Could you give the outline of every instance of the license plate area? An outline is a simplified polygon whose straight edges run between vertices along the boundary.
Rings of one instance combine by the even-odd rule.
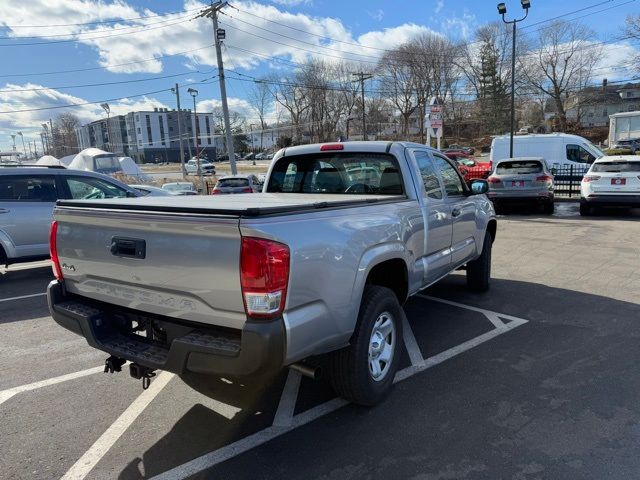
[[[512,187],[523,187],[525,186],[525,182],[522,180],[518,180],[516,181],[512,181],[511,184]]]
[[[611,185],[617,186],[626,185],[626,178],[612,178],[611,181]]]

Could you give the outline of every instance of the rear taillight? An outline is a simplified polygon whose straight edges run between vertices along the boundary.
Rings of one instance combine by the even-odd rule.
[[[221,192],[218,188],[214,188],[211,193],[212,195],[216,195],[221,194]]]
[[[54,220],[51,225],[50,232],[49,241],[50,251],[50,255],[52,262],[52,266],[54,275],[57,280],[61,281],[63,278],[61,267],[59,261],[57,249],[57,237],[58,223]]]
[[[588,176],[584,176],[582,180],[583,183],[587,183],[599,180],[602,177],[593,175],[586,175]]]
[[[251,237],[242,237],[240,260],[240,276],[244,303],[247,316],[255,318],[271,318],[279,316],[284,308],[286,297],[289,274],[290,258],[290,253],[287,245],[269,240]]]
[[[487,182],[489,183],[498,184],[496,183],[501,183],[501,181],[499,178],[491,176],[490,175],[487,179]]]
[[[253,193],[253,192],[252,188],[248,187],[242,190],[243,193]]]
[[[543,176],[538,176],[536,179],[536,181],[541,182],[551,182],[553,179],[553,177],[549,175],[541,175]]]

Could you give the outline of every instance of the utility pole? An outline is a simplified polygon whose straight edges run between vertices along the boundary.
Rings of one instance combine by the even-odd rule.
[[[222,8],[228,5],[228,2],[219,1],[215,2],[211,1],[210,7],[201,12],[197,17],[210,17],[212,20],[213,31],[215,43],[221,99],[225,128],[227,150],[231,171],[233,175],[237,174],[233,141],[233,135],[230,123],[224,72],[224,68],[221,50],[221,41],[225,38],[226,32],[222,29],[218,29],[218,21],[217,14]]]
[[[363,140],[367,141],[366,126],[366,111],[365,104],[364,85],[364,81],[373,78],[373,75],[361,71],[356,73],[352,73],[353,76],[357,76],[359,81],[361,85],[361,90],[362,112],[362,122]]]
[[[181,169],[184,180],[186,173],[185,168],[184,147],[183,143],[182,122],[182,112],[180,104],[179,86],[177,82],[172,90],[176,95],[177,108],[178,114],[178,131],[179,139],[180,155]]]

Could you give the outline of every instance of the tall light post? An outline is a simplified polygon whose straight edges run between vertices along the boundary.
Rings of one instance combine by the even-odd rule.
[[[187,92],[191,95],[193,99],[194,121],[194,137],[195,155],[197,163],[197,174],[200,180],[201,185],[203,193],[207,194],[201,168],[201,155],[198,151],[199,138],[198,131],[199,133],[199,128],[196,106],[196,98],[198,94],[198,90],[192,88],[188,88]]]
[[[513,150],[515,125],[515,70],[516,48],[516,24],[526,19],[528,15],[530,6],[531,8],[530,0],[521,0],[521,7],[525,10],[525,14],[522,18],[509,21],[504,18],[507,12],[506,3],[499,3],[497,7],[499,13],[502,17],[503,22],[506,24],[512,24],[512,31],[513,35],[512,46],[512,61],[511,84],[511,111],[510,134],[510,158],[513,158],[514,154]]]
[[[99,105],[104,109],[107,114],[107,133],[109,149],[108,151],[111,151],[112,149],[111,133],[110,126],[110,107],[108,103],[103,103]]]
[[[184,156],[183,136],[182,129],[182,112],[180,104],[180,98],[179,85],[176,83],[174,88],[170,89],[176,95],[178,116],[177,118],[178,122],[178,131],[179,141],[180,155],[181,169],[183,177],[184,178],[186,174]]]
[[[47,123],[46,122],[42,124],[41,124],[43,128],[44,132],[44,139],[46,143],[46,149],[45,154],[51,154],[51,146],[49,140],[49,127]]]
[[[17,131],[17,135],[21,137],[22,144],[23,146],[23,151],[26,159],[27,156],[25,144],[23,134],[20,130],[18,133]]]

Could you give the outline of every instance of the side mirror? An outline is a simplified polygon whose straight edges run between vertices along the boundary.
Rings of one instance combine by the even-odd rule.
[[[471,194],[474,195],[484,194],[488,192],[489,188],[488,181],[480,179],[475,179],[470,182],[469,187],[470,185]]]

